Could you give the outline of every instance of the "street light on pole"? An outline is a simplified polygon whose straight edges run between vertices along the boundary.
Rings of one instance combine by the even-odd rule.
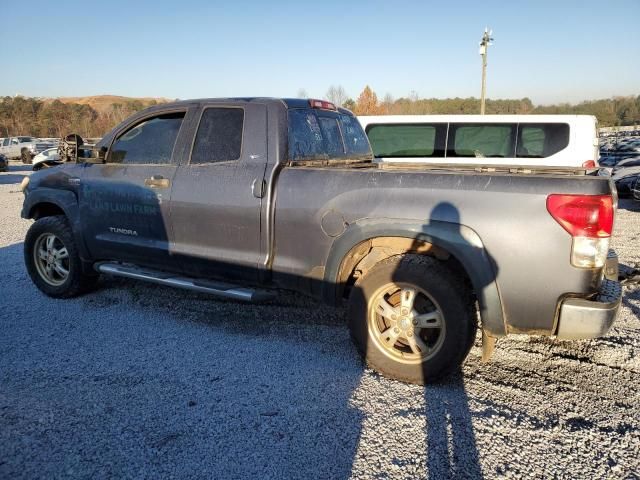
[[[487,57],[488,47],[493,44],[492,31],[486,27],[482,38],[479,45],[480,45],[479,52],[482,58],[482,78],[481,97],[480,114],[483,115],[485,114],[486,86],[486,77]]]

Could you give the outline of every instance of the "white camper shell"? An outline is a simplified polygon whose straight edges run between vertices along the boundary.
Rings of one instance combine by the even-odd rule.
[[[594,116],[584,115],[390,115],[386,116],[362,116],[358,118],[369,138],[377,162],[437,163],[454,164],[535,166],[594,168],[598,166],[599,151],[597,121]]]

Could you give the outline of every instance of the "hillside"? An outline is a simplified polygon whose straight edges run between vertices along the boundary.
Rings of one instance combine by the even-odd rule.
[[[94,95],[96,96],[76,97],[70,97],[48,98],[42,100],[47,103],[58,100],[64,103],[72,103],[88,105],[97,111],[103,111],[109,108],[113,104],[122,104],[137,101],[145,105],[153,102],[162,103],[173,101],[170,99],[159,97],[130,97],[111,95]]]

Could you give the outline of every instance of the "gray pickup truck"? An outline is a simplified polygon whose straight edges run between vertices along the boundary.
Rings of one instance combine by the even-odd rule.
[[[513,333],[552,335],[567,339],[590,338],[605,334],[616,318],[622,291],[617,279],[617,258],[608,251],[617,200],[609,180],[581,169],[375,164],[363,129],[351,112],[317,100],[245,98],[192,100],[155,106],[134,115],[105,136],[94,148],[93,155],[27,176],[21,186],[25,195],[22,216],[34,220],[24,242],[26,268],[36,286],[50,297],[70,297],[93,288],[101,272],[248,301],[267,300],[285,288],[334,304],[348,304],[348,322],[355,343],[369,365],[386,376],[416,383],[430,382],[460,367],[474,342],[478,325],[482,328],[483,356],[490,356],[497,338]]]

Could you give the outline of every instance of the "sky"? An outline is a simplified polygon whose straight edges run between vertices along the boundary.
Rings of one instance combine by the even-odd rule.
[[[354,100],[367,84],[382,98],[388,93],[397,99],[415,92],[420,98],[480,97],[481,61],[477,46],[486,25],[493,30],[494,44],[488,49],[487,98],[531,98],[535,105],[640,94],[640,0],[593,0],[371,1],[251,1],[141,0],[20,2],[3,0],[4,12],[14,12],[0,30],[0,50],[5,60],[0,79],[0,94],[48,97],[108,94],[141,97],[189,98],[239,96],[293,97],[303,89],[312,97],[324,97],[329,85],[341,85]]]

